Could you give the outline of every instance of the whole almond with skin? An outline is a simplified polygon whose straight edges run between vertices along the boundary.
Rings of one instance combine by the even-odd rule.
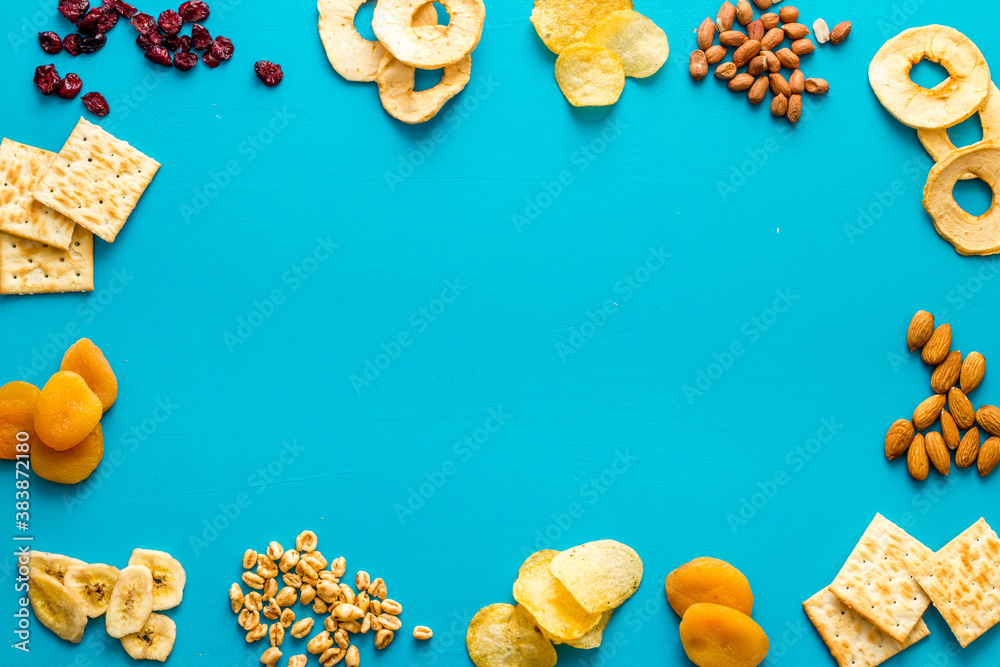
[[[809,38],[804,38],[793,41],[790,47],[793,53],[800,56],[810,54],[816,49],[814,44]]]
[[[733,91],[746,91],[754,84],[754,77],[746,73],[740,73],[730,80],[728,84],[729,89]]]
[[[939,473],[946,476],[950,471],[950,453],[944,442],[943,438],[939,432],[931,431],[925,435],[925,448],[929,459],[931,463]]]
[[[738,47],[744,44],[749,38],[742,32],[738,30],[729,30],[719,34],[719,41],[723,46],[734,47]]]
[[[979,453],[978,460],[978,470],[981,477],[984,477],[993,471],[1000,462],[1000,438],[996,437],[990,437],[983,445]]]
[[[826,80],[819,78],[808,78],[805,82],[805,91],[812,94],[822,94],[829,91],[829,85]]]
[[[773,28],[768,30],[760,41],[764,50],[773,50],[783,42],[785,36],[783,31],[779,28]]]
[[[793,6],[787,6],[779,9],[779,17],[782,22],[787,23],[797,22],[799,15],[799,10]]]
[[[761,43],[756,40],[746,40],[736,51],[733,56],[733,62],[739,67],[744,67],[754,57],[761,51]]]
[[[1000,436],[1000,408],[992,405],[982,405],[976,413],[976,420],[981,428],[985,430],[993,436]]]
[[[798,68],[800,63],[800,58],[789,49],[787,48],[782,48],[775,53],[782,66],[793,70]]]
[[[789,39],[795,40],[803,38],[809,35],[810,31],[808,27],[800,23],[787,23],[782,26],[782,28],[785,34]]]
[[[942,433],[945,443],[949,449],[954,450],[958,448],[961,439],[960,432],[956,423],[950,413],[946,410],[941,410],[940,419]]]
[[[770,84],[772,92],[776,95],[780,94],[789,97],[792,95],[792,91],[788,82],[782,74],[778,73],[773,73],[769,75]]]
[[[962,429],[967,429],[973,426],[976,421],[976,413],[970,401],[958,387],[953,387],[949,390],[948,397],[948,404],[950,412],[956,423]]]
[[[836,25],[830,32],[830,42],[835,45],[842,43],[847,38],[851,31],[851,21],[845,21]]]
[[[890,426],[885,439],[885,452],[886,456],[889,460],[893,460],[897,458],[907,451],[913,441],[915,432],[912,424],[909,420],[903,419],[899,419]]]
[[[767,71],[767,61],[764,55],[758,55],[749,62],[747,72],[753,76],[758,76]]]
[[[731,29],[733,25],[736,15],[736,7],[728,0],[723,2],[717,15],[717,26],[720,32]]]
[[[967,468],[973,465],[977,460],[980,448],[980,433],[977,427],[973,427],[967,431],[962,438],[958,449],[956,453],[956,464],[961,468]]]
[[[748,93],[748,99],[750,103],[755,105],[760,103],[765,99],[769,86],[769,80],[767,76],[761,76],[755,80]]]
[[[787,117],[791,123],[796,124],[801,119],[802,113],[802,96],[797,94],[793,94],[789,97]]]
[[[731,62],[725,62],[716,67],[714,76],[719,79],[724,80],[730,80],[737,74],[737,66]]]
[[[908,347],[911,352],[922,347],[931,337],[934,331],[934,318],[932,314],[923,310],[918,310],[912,318],[907,333],[907,343]]]
[[[955,350],[950,352],[944,361],[936,367],[932,375],[931,382],[931,388],[936,393],[946,393],[957,384],[962,368],[962,356],[960,351]]]
[[[967,394],[974,390],[981,382],[985,373],[985,358],[980,352],[972,352],[966,358],[962,366],[960,374],[960,385],[963,392]]]
[[[696,80],[701,80],[707,75],[708,67],[707,58],[704,51],[697,49],[691,53],[689,60],[689,72],[692,78]]]
[[[907,463],[910,474],[913,478],[921,481],[926,479],[929,473],[930,463],[926,450],[925,439],[923,435],[917,434],[910,446],[907,456]]]
[[[778,117],[782,117],[786,115],[788,108],[788,98],[782,94],[778,94],[773,97],[770,109],[773,116]]]
[[[724,59],[727,53],[727,49],[721,45],[714,45],[705,50],[706,59],[709,64],[715,64]]]
[[[703,50],[708,49],[713,43],[715,35],[716,27],[715,23],[710,18],[706,18],[699,27],[697,34],[697,43],[699,48]]]
[[[736,7],[736,17],[738,22],[742,25],[746,25],[753,20],[753,9],[749,1],[750,0],[738,0]]]
[[[804,92],[805,77],[801,70],[797,69],[792,72],[789,78],[789,85],[793,94],[800,94]]]
[[[936,366],[944,361],[950,351],[952,339],[952,333],[950,325],[946,323],[941,325],[935,329],[931,336],[924,345],[921,356],[924,362],[932,366]]]
[[[747,25],[747,34],[749,38],[759,41],[763,38],[765,31],[762,21],[758,18]]]
[[[777,56],[770,50],[760,52],[765,57],[767,65],[767,70],[772,73],[780,72],[781,64]]]
[[[761,15],[760,19],[762,23],[765,30],[769,30],[778,26],[779,22],[779,18],[778,15],[772,12],[768,12]]]
[[[915,410],[912,421],[914,428],[918,431],[922,431],[930,427],[938,418],[946,402],[946,396],[937,394],[926,399],[919,404]]]

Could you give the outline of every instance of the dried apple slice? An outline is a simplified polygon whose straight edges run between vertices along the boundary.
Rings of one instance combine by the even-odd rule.
[[[462,61],[477,47],[485,19],[485,7],[482,0],[441,0],[449,15],[449,23],[440,30],[422,30],[414,26],[413,17],[424,0],[378,0],[373,17],[373,29],[379,40],[395,58],[405,64],[422,69],[437,69]]]
[[[935,228],[942,237],[953,245],[961,255],[988,255],[1000,252],[1000,197],[997,192],[1000,181],[1000,142],[990,142],[984,141],[955,151],[932,168],[924,190],[923,205],[933,219]],[[982,215],[974,216],[962,209],[955,201],[953,191],[955,183],[967,173],[971,173],[988,184],[993,189],[993,201],[989,210]]]
[[[471,74],[471,57],[467,57],[457,63],[445,66],[441,82],[431,88],[421,91],[414,91],[415,77],[415,68],[401,62],[387,53],[379,69],[377,77],[380,100],[388,113],[399,120],[411,124],[424,122],[436,115],[446,102],[461,91],[469,82]]]
[[[1000,140],[1000,91],[995,84],[991,82],[990,89],[986,102],[979,111],[984,141]],[[938,129],[936,130],[918,130],[918,136],[922,144],[936,162],[942,161],[958,148],[949,137],[947,129]],[[965,180],[976,178],[975,174],[964,174],[960,179]]]

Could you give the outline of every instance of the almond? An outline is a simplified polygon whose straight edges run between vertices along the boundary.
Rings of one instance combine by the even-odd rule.
[[[980,433],[978,428],[974,427],[966,432],[962,439],[956,454],[956,465],[962,468],[967,468],[973,465],[977,460],[980,448]]]
[[[691,53],[689,61],[689,72],[692,78],[699,80],[703,79],[707,75],[708,67],[707,59],[704,51],[697,49]]]
[[[934,318],[932,314],[924,310],[920,310],[912,317],[907,334],[907,343],[908,347],[911,352],[923,346],[931,337],[934,331]]]
[[[956,423],[962,429],[967,429],[973,426],[976,420],[976,413],[970,401],[960,389],[956,387],[952,387],[948,394],[948,404],[950,412]]]
[[[976,413],[976,420],[981,427],[993,436],[1000,436],[1000,408],[992,405],[983,405]]]
[[[737,66],[731,62],[725,62],[717,66],[715,70],[714,76],[719,79],[726,80],[730,80],[737,74]]]
[[[924,345],[921,357],[926,364],[936,366],[944,361],[950,350],[952,339],[952,333],[950,325],[946,323],[936,328],[930,337]]]
[[[805,77],[801,70],[797,69],[792,72],[789,78],[789,85],[793,94],[800,94],[804,92],[805,85]]]
[[[893,460],[906,452],[914,438],[914,429],[912,423],[908,420],[904,419],[900,419],[893,423],[887,433],[885,440],[885,454],[889,460]]]
[[[756,77],[767,71],[767,61],[765,55],[758,55],[752,59],[748,65],[748,73]]]
[[[725,58],[728,49],[721,45],[714,45],[705,50],[705,53],[708,64],[716,64]]]
[[[761,76],[755,80],[750,89],[748,95],[749,102],[755,105],[760,103],[765,99],[769,86],[769,80],[767,76]]]
[[[974,390],[981,382],[985,373],[985,360],[983,355],[978,352],[972,352],[966,358],[961,369],[960,378],[960,385],[963,392],[967,394]]]
[[[944,475],[948,475],[950,471],[950,453],[944,442],[942,435],[936,431],[931,431],[926,434],[925,439],[925,447],[927,455],[930,461],[940,474]]]
[[[754,77],[746,73],[740,73],[730,80],[728,84],[729,89],[735,91],[744,91],[749,89],[754,83]]]
[[[736,16],[736,7],[728,0],[723,2],[717,15],[717,26],[720,32],[731,29]]]
[[[914,479],[921,480],[925,480],[929,473],[929,459],[926,450],[925,439],[923,435],[917,434],[912,443],[907,454],[907,461],[909,472]]]
[[[749,38],[759,41],[763,38],[765,31],[762,21],[758,18],[747,25],[747,34]]]
[[[786,115],[788,108],[788,98],[782,94],[778,94],[773,97],[771,105],[771,112],[774,117],[782,117]]]
[[[806,38],[794,40],[790,47],[791,51],[797,55],[801,56],[811,53],[815,50],[815,45],[810,39]]]
[[[744,33],[738,30],[730,30],[720,33],[719,38],[720,43],[724,46],[734,47],[738,47],[745,43],[748,39]]]
[[[788,38],[794,40],[801,39],[809,35],[810,31],[808,27],[800,23],[796,23],[787,23],[782,26],[783,31]]]
[[[754,57],[761,51],[761,43],[756,40],[746,40],[736,51],[733,56],[733,62],[739,67],[743,67]]]
[[[954,450],[958,448],[961,439],[958,427],[953,418],[947,410],[942,410],[940,416],[940,420],[942,431],[942,435],[949,449]]]
[[[771,50],[766,50],[761,52],[766,59],[768,71],[772,73],[779,72],[781,68],[781,63],[777,56]]]
[[[945,360],[935,368],[931,380],[931,388],[936,393],[947,393],[958,382],[962,367],[962,357],[961,352],[956,350],[949,353]]]
[[[776,95],[780,94],[789,97],[792,95],[791,87],[783,75],[779,73],[771,73],[769,77],[772,92]]]
[[[822,94],[829,91],[829,85],[827,81],[821,78],[808,78],[805,82],[805,91],[812,94]]]
[[[706,18],[699,27],[697,33],[697,43],[699,48],[703,50],[708,49],[713,43],[715,35],[716,27],[715,23],[710,18]]]
[[[1000,460],[1000,438],[996,437],[990,437],[983,445],[978,457],[978,468],[980,476],[984,477],[994,470]]]
[[[785,36],[783,31],[779,28],[772,28],[766,32],[761,40],[762,47],[766,50],[772,50],[783,42]]]
[[[749,1],[750,0],[738,0],[736,7],[736,18],[741,25],[746,25],[753,20],[753,9]]]
[[[799,57],[787,48],[782,48],[775,53],[782,66],[793,70],[799,67],[800,61]]]
[[[772,12],[768,12],[761,15],[760,19],[762,23],[765,30],[769,30],[778,26],[779,20],[779,16]]]
[[[912,420],[913,425],[918,432],[927,429],[938,419],[939,415],[945,404],[947,398],[943,395],[937,394],[926,399],[919,404],[915,410]]]
[[[837,24],[830,32],[830,42],[835,45],[842,43],[847,38],[851,31],[851,21],[845,21]]]
[[[789,121],[794,124],[800,120],[802,113],[802,96],[797,94],[792,94],[789,98],[787,116]]]

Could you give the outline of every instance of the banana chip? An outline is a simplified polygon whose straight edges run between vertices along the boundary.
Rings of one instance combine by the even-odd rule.
[[[29,571],[38,571],[53,577],[60,583],[64,583],[64,578],[66,573],[71,567],[79,565],[85,565],[84,561],[59,554],[31,550],[29,554]]]
[[[395,58],[405,64],[422,69],[436,69],[465,60],[478,45],[485,19],[485,7],[482,0],[441,0],[449,15],[449,23],[440,30],[423,30],[414,27],[414,14],[426,0],[378,0],[373,17],[373,29],[379,40]]]
[[[614,104],[619,98],[625,84],[625,70],[621,59],[611,50],[583,42],[567,47],[556,60],[555,69],[556,80],[565,97],[573,106],[601,106]]]
[[[988,255],[1000,252],[1000,197],[998,189],[1000,182],[1000,142],[984,141],[955,151],[932,168],[924,192],[923,205],[933,220],[935,228],[942,237],[953,245],[961,255]],[[956,182],[967,174],[972,174],[987,183],[993,189],[993,202],[989,210],[983,215],[973,216],[962,209],[954,200],[953,189]]]
[[[1000,92],[995,84],[991,83],[990,90],[985,104],[979,111],[984,141],[1000,140]],[[918,130],[918,137],[928,152],[936,162],[944,160],[957,148],[951,140],[946,129],[936,130]],[[960,179],[967,180],[977,177],[973,174],[965,174]]]
[[[472,619],[467,634],[467,646],[470,657],[477,667],[553,667],[558,659],[551,643],[536,626],[530,614],[522,608],[506,604],[494,604],[481,609]]]
[[[580,639],[602,619],[600,614],[587,612],[570,593],[553,575],[550,569],[551,560],[560,552],[552,550],[543,550],[531,555],[520,568],[518,577],[513,588],[513,596],[533,617],[544,633],[552,639],[561,642],[568,642]]]
[[[883,106],[902,123],[917,129],[939,129],[953,126],[972,116],[985,102],[991,86],[989,68],[980,50],[965,35],[947,26],[931,25],[907,30],[886,42],[876,54],[869,67],[870,84]],[[923,59],[938,63],[948,70],[950,77],[939,87],[932,89],[923,88],[912,81],[909,75],[912,67]]]
[[[35,616],[42,624],[64,640],[78,644],[82,639],[88,620],[85,604],[55,578],[41,571],[36,570],[29,573],[29,600]]]
[[[536,0],[531,15],[531,21],[539,36],[550,50],[558,54],[565,53],[568,48],[577,43],[583,41],[592,27],[613,12],[632,9],[633,5],[632,0]]]
[[[583,608],[591,612],[602,612],[615,609],[634,594],[641,582],[643,571],[642,561],[634,550],[622,543],[611,540],[601,540],[584,544],[559,553],[552,560],[550,565],[552,573],[569,591]]]
[[[133,660],[156,660],[162,662],[166,661],[172,651],[176,638],[176,625],[169,617],[155,613],[151,613],[147,621],[137,633],[124,636],[120,640],[123,647]]]
[[[421,91],[414,91],[415,75],[415,68],[401,62],[390,54],[386,54],[379,68],[377,78],[380,99],[386,111],[397,119],[410,124],[425,122],[437,114],[447,101],[462,90],[470,80],[471,68],[471,56],[467,57],[457,63],[445,66],[441,82],[431,88]]]
[[[143,566],[149,570],[153,579],[153,586],[152,593],[153,601],[152,610],[156,611],[168,609],[175,607],[181,602],[186,581],[186,574],[180,562],[165,552],[145,549],[134,549],[129,561],[129,566]]]
[[[73,565],[66,571],[64,585],[84,603],[88,617],[95,618],[102,615],[106,612],[119,572],[118,568],[104,564],[98,564]]]
[[[632,10],[620,10],[610,14],[592,28],[587,34],[585,42],[606,48],[617,54],[623,63],[626,77],[644,78],[652,75],[662,67],[669,55],[669,45],[667,37],[663,30],[648,18]]]

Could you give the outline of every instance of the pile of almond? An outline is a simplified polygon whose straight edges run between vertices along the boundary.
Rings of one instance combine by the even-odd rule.
[[[955,464],[964,469],[978,463],[979,474],[986,477],[1000,462],[1000,408],[986,404],[976,410],[967,396],[981,383],[985,373],[985,357],[976,351],[963,358],[961,352],[951,350],[952,332],[949,323],[935,328],[933,314],[920,310],[913,316],[907,335],[907,343],[911,352],[922,348],[921,356],[924,362],[934,367],[930,385],[934,394],[917,405],[911,420],[900,419],[892,424],[885,438],[885,454],[890,461],[906,453],[909,472],[916,479],[925,481],[932,465],[942,475],[949,475],[951,463],[950,451],[955,450]],[[991,436],[981,445],[980,427]],[[930,430],[936,423],[940,423],[940,431]]]
[[[689,71],[693,79],[700,80],[707,76],[709,65],[715,65],[715,77],[728,82],[729,90],[747,91],[750,104],[758,104],[764,101],[769,89],[772,95],[771,112],[775,117],[787,117],[790,122],[797,123],[802,116],[802,93],[821,94],[829,90],[829,82],[820,78],[806,78],[800,67],[800,58],[814,51],[816,47],[809,37],[811,29],[799,22],[799,10],[792,6],[782,7],[778,13],[766,12],[755,19],[750,0],[739,0],[735,6],[728,0],[722,4],[715,20],[707,17],[696,31],[698,48],[690,55]],[[851,32],[850,21],[840,22],[831,30],[822,18],[813,22],[813,33],[819,43],[841,44]],[[773,4],[772,0],[753,0],[762,13]],[[781,47],[786,37],[791,41],[789,47]],[[787,79],[782,73],[783,68],[792,71]],[[726,60],[730,48],[735,49],[730,60]],[[720,44],[714,44],[717,31]],[[734,21],[745,29],[734,28]]]

